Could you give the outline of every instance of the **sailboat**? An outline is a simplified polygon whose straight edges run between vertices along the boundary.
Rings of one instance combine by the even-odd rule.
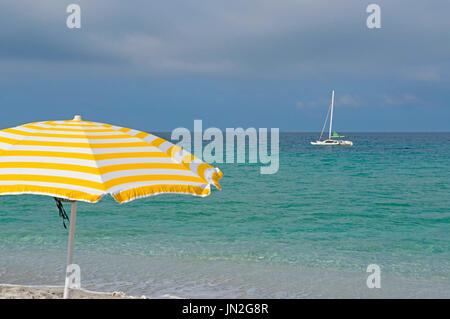
[[[334,109],[334,89],[332,92],[332,99],[330,108],[328,111],[327,116],[320,135],[319,140],[310,142],[313,145],[333,145],[352,146],[354,142],[346,140],[342,140],[343,136],[339,135],[335,130],[332,134],[333,111]],[[322,140],[322,138],[326,124],[328,120],[328,119],[329,114],[330,116],[330,121],[329,128],[328,139]]]

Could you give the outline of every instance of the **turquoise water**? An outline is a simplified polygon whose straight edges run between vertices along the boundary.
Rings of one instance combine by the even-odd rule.
[[[282,133],[280,137],[280,171],[274,175],[260,175],[259,164],[217,164],[225,175],[221,182],[224,191],[214,191],[207,199],[180,195],[162,195],[119,205],[110,198],[104,198],[97,204],[80,203],[77,224],[75,260],[82,268],[82,286],[95,290],[110,289],[158,297],[167,293],[190,297],[450,297],[450,133],[345,134],[356,144],[352,147],[319,147],[309,145],[309,141],[317,138],[316,134],[296,133]],[[62,285],[68,232],[63,228],[52,198],[41,196],[0,196],[0,283]],[[374,262],[382,268],[382,289],[374,290],[366,287],[366,267]]]

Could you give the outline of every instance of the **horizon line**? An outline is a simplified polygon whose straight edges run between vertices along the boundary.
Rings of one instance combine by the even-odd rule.
[[[384,133],[388,134],[393,133],[450,133],[450,131],[339,131],[342,133]],[[318,133],[322,133],[319,131],[299,131],[283,130],[279,130],[280,133]],[[165,130],[156,130],[152,132],[163,133],[170,133],[173,131]],[[221,132],[226,130],[218,128]]]

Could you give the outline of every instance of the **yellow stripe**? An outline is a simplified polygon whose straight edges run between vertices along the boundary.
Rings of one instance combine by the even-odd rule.
[[[4,132],[12,134],[24,136],[45,137],[66,138],[70,139],[71,138],[85,138],[90,140],[93,139],[114,139],[129,138],[133,138],[133,136],[125,134],[111,135],[97,135],[63,134],[44,133],[40,133],[28,132],[14,129],[10,128],[12,129],[5,129],[1,131]]]
[[[8,194],[25,193],[38,193],[47,195],[51,196],[55,196],[55,195],[66,198],[69,198],[73,200],[81,200],[88,201],[93,203],[97,202],[101,199],[101,195],[94,195],[84,192],[80,191],[61,188],[48,187],[44,186],[24,185],[0,185],[0,194],[4,195]]]
[[[0,153],[3,156],[28,156],[45,157],[68,158],[90,160],[105,160],[109,159],[130,158],[143,158],[147,157],[154,158],[156,157],[167,158],[167,155],[163,152],[136,152],[118,153],[92,154],[75,153],[67,152],[60,152],[38,151],[26,151],[6,150]]]
[[[163,143],[167,141],[159,137],[150,143],[143,141],[139,142],[121,143],[96,143],[92,144],[88,143],[60,142],[42,141],[24,140],[20,140],[2,137],[0,137],[0,142],[9,144],[13,144],[35,146],[45,146],[68,147],[91,148],[95,149],[102,148],[138,147],[146,147],[150,146],[159,147]],[[55,137],[70,137],[67,135],[62,134],[40,133],[27,133],[10,129],[3,130],[3,131],[23,136]],[[94,136],[96,137],[81,135],[69,135],[73,138],[77,137],[78,138],[98,139],[111,138],[107,135],[100,137]],[[175,145],[167,150],[168,155],[173,149],[174,153],[182,149]],[[131,135],[124,134],[122,135],[115,135],[120,138],[124,138],[124,136],[131,138],[136,137]]]
[[[96,167],[92,167],[79,165],[69,164],[50,163],[28,162],[0,162],[0,169],[7,168],[25,168],[42,169],[46,169],[61,170],[79,172],[91,174],[99,175],[99,169]]]
[[[166,154],[167,154],[173,158],[177,152],[182,150],[182,148],[176,145],[175,145],[171,146],[171,147],[167,149]]]
[[[143,139],[151,134],[145,132],[141,132],[135,135],[134,136],[138,138]]]
[[[120,132],[126,133],[132,130],[129,128],[123,128],[123,127],[118,130],[118,131],[122,131]]]
[[[100,127],[99,125],[87,124],[83,124],[88,122],[80,121],[64,121],[67,123],[56,123],[53,121],[48,121],[50,122],[46,122],[42,123],[42,124],[54,126],[73,126],[92,127]]]
[[[148,147],[150,146],[149,143],[145,142],[132,142],[128,143],[103,143],[93,144],[89,144],[91,149],[111,148],[118,148],[137,147]]]
[[[69,120],[65,120],[62,122],[69,123],[87,123],[95,125],[100,126],[99,124],[94,124],[94,122],[90,121],[83,121]],[[51,121],[54,122],[56,121]]]
[[[16,144],[22,140],[20,140],[13,139],[2,137],[0,136],[0,142],[13,145]]]
[[[159,138],[157,138],[151,142],[152,145],[156,147],[158,147],[163,143],[167,141],[163,139],[158,137]]]
[[[211,167],[209,164],[203,163],[201,164],[197,167],[197,174],[201,177],[206,180],[205,175],[206,168],[207,169]]]
[[[200,183],[206,183],[202,178],[192,176],[174,175],[136,175],[134,176],[128,176],[116,178],[105,182],[106,189],[110,189],[112,187],[123,184],[136,182],[157,181],[182,181]]]
[[[116,143],[87,143],[65,142],[38,141],[28,140],[20,140],[5,138],[0,136],[0,142],[17,145],[32,146],[39,146],[62,147],[85,148],[95,149],[112,148],[140,147],[150,147],[149,143],[145,142]]]
[[[167,155],[163,152],[132,152],[128,153],[116,153],[96,154],[94,155],[96,160],[116,159],[123,158],[142,158],[149,157],[154,158],[156,157],[167,158]]]
[[[40,182],[55,183],[66,184],[79,186],[86,187],[98,190],[104,191],[105,189],[102,183],[94,182],[81,179],[66,177],[55,176],[37,175],[12,174],[11,174],[0,175],[0,181],[21,181],[19,182],[28,181]]]
[[[213,174],[212,179],[214,184],[217,188],[217,189],[221,190],[222,188],[219,182],[219,181],[223,176],[223,174],[220,170],[219,173],[215,172]]]
[[[196,186],[184,185],[168,185],[163,184],[159,185],[156,185],[140,187],[124,191],[113,195],[113,196],[117,202],[121,203],[133,200],[133,199],[145,197],[161,193],[186,193],[201,196],[205,196],[210,194],[210,189]]]
[[[206,180],[205,173],[208,168],[215,168],[210,165],[205,163],[201,163],[197,168],[197,174],[201,177]],[[212,175],[212,180],[214,185],[220,190],[221,190],[221,187],[219,181],[223,176],[223,174],[220,170],[219,173],[215,172]]]
[[[147,169],[166,169],[187,170],[183,165],[176,163],[142,163],[124,164],[110,165],[102,167],[92,167],[80,165],[70,164],[51,163],[29,162],[0,162],[0,169],[7,168],[23,168],[44,169],[61,170],[85,173],[97,175],[120,171],[126,170]]]
[[[112,165],[101,167],[98,168],[101,174],[105,174],[107,173],[125,170],[144,169],[168,169],[187,170],[184,166],[177,163],[135,163],[131,164],[122,164]]]
[[[90,130],[79,129],[59,128],[48,128],[32,125],[24,125],[21,127],[32,128],[30,129],[41,130],[59,131],[76,132],[117,132],[116,130],[108,129],[88,129]]]
[[[182,158],[182,162],[185,164],[190,164],[195,158],[195,156],[191,154],[187,155],[186,155]]]
[[[68,158],[88,160],[94,160],[96,159],[93,154],[72,153],[70,152],[60,152],[38,151],[23,151],[11,150],[8,150],[1,152],[2,157],[3,156],[26,156],[45,157]]]

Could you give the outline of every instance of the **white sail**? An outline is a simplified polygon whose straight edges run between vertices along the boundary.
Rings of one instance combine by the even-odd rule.
[[[332,90],[332,94],[331,111],[330,120],[329,135],[329,139],[331,139],[332,126],[333,116],[334,100],[334,90]]]
[[[326,118],[320,135],[319,140],[315,141],[316,142],[311,142],[312,145],[335,145],[352,146],[353,142],[351,141],[339,139],[333,139],[332,136],[332,124],[333,120],[334,104],[334,90],[332,90],[332,98],[331,105],[327,113],[327,117]],[[329,130],[328,139],[324,140],[322,140],[322,138],[326,124],[328,120],[328,116],[330,116]],[[342,138],[344,136],[337,136],[338,138]]]

